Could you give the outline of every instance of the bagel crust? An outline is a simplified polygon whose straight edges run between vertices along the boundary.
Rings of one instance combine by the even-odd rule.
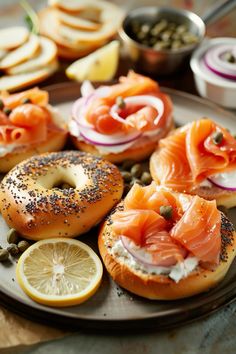
[[[171,117],[167,123],[162,132],[157,138],[156,140],[148,140],[141,144],[130,148],[119,153],[114,153],[104,154],[100,152],[95,146],[84,141],[79,140],[77,137],[71,136],[72,142],[76,148],[82,151],[88,152],[96,156],[100,156],[113,163],[121,163],[125,160],[130,159],[137,162],[142,161],[148,158],[153,152],[155,150],[159,140],[168,134],[174,127],[173,121]]]
[[[32,157],[16,166],[5,176],[1,184],[0,191],[0,207],[2,215],[9,227],[14,228],[25,237],[33,240],[37,240],[55,237],[74,237],[86,232],[102,220],[113,206],[120,200],[123,190],[123,179],[117,167],[106,161],[86,153],[75,151],[62,151],[64,152],[48,153]],[[71,186],[64,189],[56,188],[66,182]]]
[[[48,137],[46,141],[44,141],[39,144],[34,144],[29,147],[13,151],[7,154],[0,158],[0,173],[5,173],[12,169],[15,165],[28,158],[34,155],[37,155],[42,153],[56,151],[60,151],[64,146],[66,142],[67,136],[67,132],[64,130],[59,130],[48,133]]]
[[[222,247],[220,264],[214,271],[205,269],[199,266],[186,277],[182,279],[177,283],[165,275],[152,275],[133,268],[129,264],[125,263],[125,260],[117,256],[112,252],[112,248],[119,237],[112,232],[112,223],[110,218],[105,222],[101,229],[98,240],[99,250],[104,263],[107,270],[115,282],[116,282],[122,287],[137,295],[150,299],[163,300],[171,300],[183,298],[195,295],[199,293],[207,291],[216,286],[225,276],[236,254],[236,234],[233,230],[233,226],[223,213],[221,215],[221,225]]]

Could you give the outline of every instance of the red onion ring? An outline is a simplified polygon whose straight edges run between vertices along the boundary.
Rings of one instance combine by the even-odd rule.
[[[207,67],[209,69],[217,75],[231,80],[236,80],[236,65],[225,61],[222,58],[225,52],[230,51],[236,51],[236,50],[233,46],[225,45],[221,45],[219,46],[215,46],[207,51],[203,59],[204,63]]]
[[[88,129],[94,129],[93,125],[91,124],[86,120],[82,111],[86,106],[85,105],[85,100],[88,98],[81,97],[75,101],[72,107],[72,116],[76,122],[77,122],[80,127]],[[90,97],[89,95],[88,97]]]
[[[95,89],[89,80],[85,80],[82,84],[80,89],[82,97],[86,97],[92,94],[93,92],[94,94]]]
[[[141,137],[142,133],[137,131],[133,131],[127,134],[123,133],[108,135],[102,134],[94,130],[80,127],[80,135],[86,140],[90,143],[94,145],[107,147],[118,146],[133,142],[134,141]]]
[[[230,191],[236,191],[236,170],[229,172],[215,175],[208,177],[208,180],[214,185],[222,189]],[[224,181],[224,177],[222,176],[226,175],[227,177],[227,173],[229,175],[229,179]],[[234,186],[229,186],[229,182],[230,184],[232,180]],[[222,180],[223,177],[223,182]],[[232,173],[232,177],[231,175]]]

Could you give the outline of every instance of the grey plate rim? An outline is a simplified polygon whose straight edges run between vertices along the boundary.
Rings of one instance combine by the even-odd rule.
[[[187,314],[183,319],[183,309],[178,308],[156,312],[142,316],[126,318],[103,318],[85,315],[80,315],[73,313],[68,313],[66,315],[60,311],[60,308],[47,307],[42,309],[39,304],[35,303],[31,306],[23,299],[11,294],[6,289],[2,290],[0,285],[0,302],[9,309],[27,318],[32,319],[32,310],[34,315],[33,319],[42,322],[50,322],[55,325],[62,326],[66,325],[69,321],[72,326],[76,328],[83,326],[83,328],[97,328],[98,325],[101,325],[101,329],[118,329],[122,330],[127,329],[137,329],[141,323],[147,325],[151,328],[157,328],[161,329],[173,327],[179,324],[187,323],[207,315],[232,302],[236,297],[236,282],[228,284],[217,292],[217,297],[215,292],[211,293],[208,292],[206,297],[197,302],[193,302],[186,304],[184,309]],[[206,105],[210,108],[219,112],[223,115],[236,120],[236,115],[223,109],[216,104],[205,99],[195,96],[191,94],[173,89],[162,87],[163,92],[174,95]],[[80,83],[66,82],[42,87],[49,92],[50,100],[55,103],[66,102],[60,100],[58,102],[56,98],[58,89],[66,92],[66,88],[78,91],[81,85]],[[197,313],[200,306],[203,311]],[[14,300],[14,306],[12,306],[12,300]],[[55,315],[54,319],[49,315]],[[146,323],[150,320],[150,323]],[[50,97],[55,95],[55,97]],[[110,327],[112,323],[112,328]]]

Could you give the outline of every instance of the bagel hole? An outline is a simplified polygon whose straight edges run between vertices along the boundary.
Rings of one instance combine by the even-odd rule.
[[[60,190],[68,189],[72,189],[70,188],[74,189],[76,187],[74,183],[71,182],[73,181],[59,181],[55,183],[51,188],[52,189],[62,189]]]

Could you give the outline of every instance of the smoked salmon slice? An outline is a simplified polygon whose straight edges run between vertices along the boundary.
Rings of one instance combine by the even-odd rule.
[[[132,209],[118,212],[113,215],[113,228],[114,232],[122,236],[126,236],[140,246],[145,248],[145,251],[149,252],[152,256],[152,260],[155,265],[164,266],[170,266],[176,264],[176,262],[183,260],[187,252],[181,246],[176,244],[165,229],[167,224],[166,220],[157,213],[152,210],[138,210]]]
[[[5,108],[8,108],[10,111],[9,115],[5,115],[4,111],[0,111],[0,145],[6,146],[11,144],[15,148],[30,144],[35,144],[46,140],[49,132],[52,130],[60,130],[60,128],[55,126],[55,124],[47,107],[48,103],[48,92],[35,88],[14,94],[8,94],[7,92],[3,92],[0,96]],[[28,102],[30,103],[23,103]]]
[[[201,264],[206,268],[212,268],[219,264],[221,248],[221,215],[216,206],[216,201],[207,201],[197,196],[193,196],[170,191],[158,186],[154,182],[145,188],[138,185],[134,185],[123,202],[123,211],[117,210],[112,216],[112,228],[114,233],[118,236],[124,236],[131,240],[138,246],[142,248],[151,255],[153,264],[165,266],[171,266],[182,261],[188,255],[196,257]],[[173,210],[171,218],[161,213],[161,206],[167,206]]]
[[[198,184],[207,179],[211,175],[232,170],[236,168],[236,141],[232,135],[224,128],[209,119],[203,119],[193,122],[181,128],[177,129],[167,137],[160,140],[158,150],[153,153],[150,160],[150,168],[153,179],[159,184],[180,192],[191,192]],[[218,144],[214,139],[214,135],[220,133],[222,138]]]
[[[172,103],[169,97],[161,92],[157,82],[149,78],[130,71],[126,77],[122,76],[117,84],[105,87],[102,87],[95,90],[93,98],[87,102],[84,114],[87,121],[94,126],[95,130],[103,134],[111,134],[119,132],[129,132],[134,129],[143,132],[150,130],[155,130],[166,125],[167,120],[171,115],[173,110]],[[114,119],[109,113],[112,106],[116,103],[116,99],[119,97],[125,98],[140,95],[147,95],[156,97],[162,100],[164,107],[164,112],[158,124],[158,126],[154,124],[155,119],[158,113],[156,109],[150,105],[140,106],[138,100],[136,107],[132,106],[132,110],[128,107],[121,110],[120,114],[126,123],[125,125]]]
[[[219,251],[221,247],[221,235],[220,231],[221,225],[221,218],[220,211],[217,209],[215,201],[207,201],[197,196],[194,196],[189,207],[180,220],[175,224],[170,233],[171,237],[173,238],[183,245],[186,249],[203,262],[209,263],[215,265],[219,265]]]

